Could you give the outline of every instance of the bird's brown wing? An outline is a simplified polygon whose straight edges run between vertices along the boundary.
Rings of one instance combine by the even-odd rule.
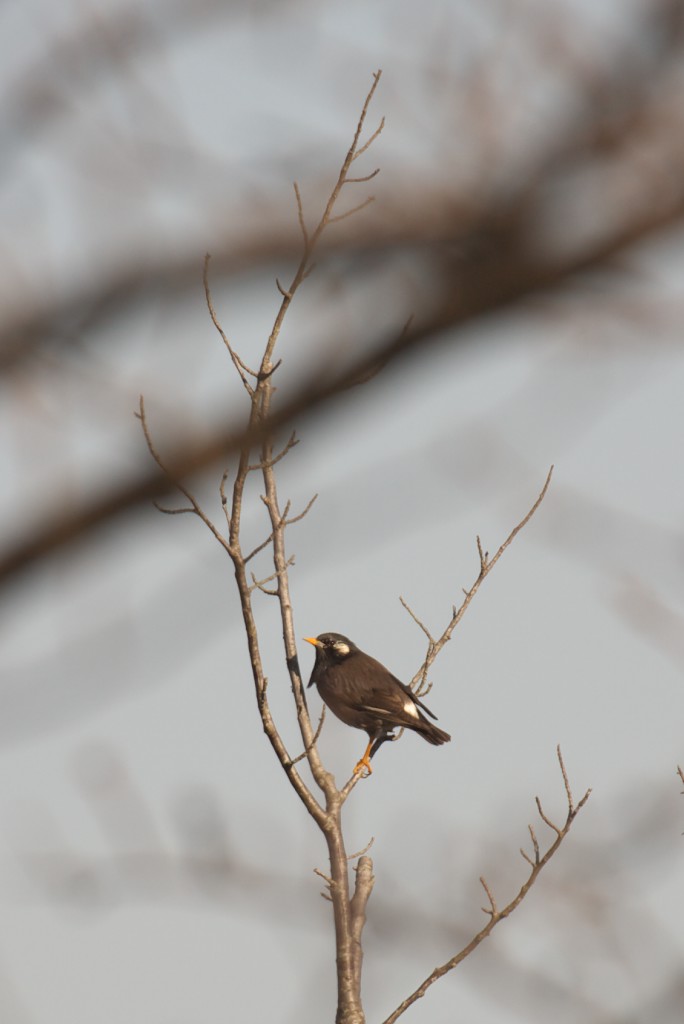
[[[395,727],[404,727],[411,728],[416,726],[422,721],[426,721],[418,711],[415,715],[406,710],[405,703],[405,698],[388,700],[386,694],[380,693],[365,699],[363,703],[355,707],[358,712],[366,715],[390,728]]]
[[[421,703],[409,689],[392,675],[382,664],[367,655],[364,660],[354,664],[354,676],[345,680],[345,699],[358,712],[364,711],[391,725],[401,725],[412,726],[422,717],[416,706]]]
[[[414,694],[409,687],[398,680],[395,680],[402,689],[414,702],[421,709],[430,717],[436,721],[438,717]]]
[[[437,720],[437,716],[419,699],[407,685],[402,682],[386,669],[381,663],[367,655],[368,661],[373,662],[377,670],[381,670],[387,678],[391,680],[407,696],[432,719]]]

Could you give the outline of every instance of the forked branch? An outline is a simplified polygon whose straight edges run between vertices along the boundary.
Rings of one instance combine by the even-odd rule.
[[[317,871],[328,887],[323,895],[332,902],[335,926],[338,987],[337,1024],[364,1024],[361,996],[362,937],[367,905],[374,883],[371,859],[366,854],[369,847],[350,857],[346,853],[341,817],[342,806],[360,777],[355,774],[341,790],[321,762],[316,746],[325,715],[324,711],[315,731],[309,716],[298,661],[288,571],[294,560],[285,545],[286,528],[304,518],[316,497],[299,514],[291,515],[289,500],[281,506],[276,483],[276,467],[297,443],[294,434],[276,451],[271,404],[275,393],[273,378],[281,363],[273,357],[285,315],[301,284],[314,269],[313,254],[325,228],[360,211],[374,198],[370,195],[346,212],[336,213],[336,205],[344,186],[369,182],[379,171],[350,177],[351,164],[367,151],[383,129],[384,119],[365,142],[361,142],[368,109],[381,76],[378,70],[366,98],[350,148],[316,226],[308,229],[300,188],[294,184],[303,253],[289,286],[275,282],[282,299],[257,369],[251,369],[233,348],[215,312],[208,280],[209,256],[204,261],[204,285],[208,310],[249,399],[248,423],[242,438],[231,491],[227,488],[228,470],[223,474],[219,491],[229,533],[224,537],[207,517],[190,491],[183,484],[176,484],[188,503],[181,508],[162,510],[171,514],[194,513],[204,522],[232,559],[246,634],[257,702],[263,728],[292,787],[325,836],[330,860],[330,875]],[[275,597],[279,604],[286,659],[301,738],[301,753],[292,759],[271,712],[254,607],[261,593]],[[531,873],[515,898],[500,911],[488,882],[481,880],[488,902],[488,923],[463,950],[430,974],[384,1023],[391,1024],[439,978],[459,964],[523,898],[564,838],[574,818],[588,798],[589,792],[575,806],[559,748],[558,755],[569,805],[565,825],[558,827],[548,818],[537,799],[539,817],[555,834],[555,840],[543,856],[533,827],[529,827],[533,855],[523,853]],[[428,670],[450,637],[486,576],[544,500],[552,471],[532,508],[511,532],[491,560],[477,538],[480,572],[444,631],[436,638],[402,599],[403,605],[428,638],[427,656],[412,685],[420,684],[419,692],[426,692]],[[264,485],[263,501],[270,521],[268,536],[245,554],[242,549],[242,514],[248,476],[259,471]],[[149,451],[161,469],[167,472],[149,433],[142,398],[139,414]],[[251,572],[251,561],[270,547],[273,564],[261,575]],[[363,383],[383,367],[383,360],[377,360],[363,373],[348,380],[349,387]],[[298,765],[306,759],[319,794],[299,774]],[[354,887],[350,892],[349,861],[357,859]]]
[[[341,166],[337,180],[329,196],[322,214],[313,231],[310,232],[306,225],[303,200],[298,184],[294,182],[298,220],[303,242],[303,252],[298,266],[289,287],[284,287],[278,279],[276,285],[282,299],[262,361],[262,371],[270,368],[270,360],[287,311],[299,287],[313,270],[312,255],[325,229],[335,222],[360,211],[373,200],[372,196],[368,197],[351,210],[338,216],[333,213],[344,186],[375,177],[377,170],[365,177],[351,178],[349,172],[353,161],[365,153],[380,134],[384,126],[384,117],[378,127],[364,144],[360,143],[369,107],[383,72],[379,70],[373,74],[373,83],[366,97],[351,145]]]
[[[139,399],[139,410],[134,414],[140,420],[147,447],[152,457],[164,474],[168,476],[191,505],[177,509],[168,509],[157,505],[158,510],[166,514],[174,514],[193,513],[201,520],[226,551],[228,551],[228,542],[204,511],[190,490],[183,484],[172,477],[162,459],[152,439],[147,420],[143,395]]]
[[[203,278],[206,304],[213,322],[222,339],[237,372],[250,398],[254,397],[254,388],[248,379],[248,375],[257,379],[257,373],[248,367],[234,349],[222,327],[214,307],[209,284],[208,274],[210,258],[210,254],[206,253],[204,261]]]
[[[531,519],[542,503],[550,485],[554,467],[551,465],[543,486],[538,496],[526,514],[511,531],[492,557],[484,550],[479,535],[476,539],[480,567],[478,575],[469,589],[464,591],[464,598],[459,607],[453,606],[451,619],[439,637],[435,639],[429,629],[418,617],[401,596],[400,601],[406,610],[426,636],[428,640],[427,652],[423,663],[412,679],[410,685],[420,696],[425,693],[427,673],[439,654],[451,637],[484,580],[516,537]]]
[[[532,837],[534,853],[533,857],[521,850],[522,854],[531,869],[528,877],[514,898],[499,910],[490,886],[482,876],[480,881],[488,900],[489,906],[481,908],[488,918],[487,924],[475,935],[471,941],[445,963],[435,969],[386,1019],[382,1024],[392,1024],[411,1006],[424,995],[433,984],[456,967],[480,945],[491,933],[498,923],[510,915],[519,905],[533,886],[542,871],[557,851],[568,833],[575,818],[590,796],[592,789],[588,789],[578,803],[574,802],[560,748],[558,745],[557,755],[564,783],[567,801],[567,814],[562,826],[555,825],[543,812],[538,798],[536,798],[537,808],[544,823],[556,834],[556,838],[543,855],[542,854],[532,826],[528,826]]]

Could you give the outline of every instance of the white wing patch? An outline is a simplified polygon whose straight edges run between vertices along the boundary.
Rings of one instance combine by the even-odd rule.
[[[407,699],[404,704],[404,711],[408,714],[414,717],[418,718],[419,716],[416,706],[412,700]]]

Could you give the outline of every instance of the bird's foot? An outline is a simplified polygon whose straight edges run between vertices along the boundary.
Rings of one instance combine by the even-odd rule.
[[[372,773],[372,768],[368,754],[367,752],[356,764],[353,771],[354,776],[361,775],[362,778],[368,778]]]

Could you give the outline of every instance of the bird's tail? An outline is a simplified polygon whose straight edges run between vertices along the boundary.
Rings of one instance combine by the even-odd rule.
[[[451,736],[447,733],[422,717],[420,724],[415,729],[426,741],[434,745],[441,745],[451,741]]]

